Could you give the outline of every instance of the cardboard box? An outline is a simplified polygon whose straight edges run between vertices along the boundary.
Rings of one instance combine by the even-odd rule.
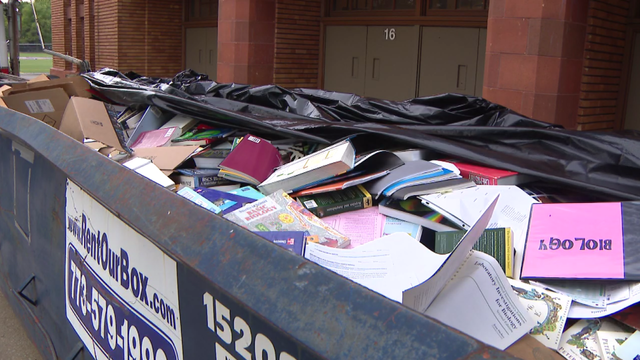
[[[59,130],[84,144],[84,138],[95,140],[121,151],[125,151],[118,137],[104,103],[94,100],[78,97],[72,97],[68,102],[68,104],[64,112]]]
[[[133,155],[142,158],[149,159],[160,169],[167,175],[170,175],[174,170],[188,159],[200,146],[195,145],[193,146],[181,146],[167,147],[145,148],[136,149]]]
[[[92,95],[89,92],[90,86],[88,82],[83,78],[79,76],[74,76],[74,77],[42,81],[22,83],[13,84],[10,90],[4,93],[4,96],[11,96],[17,94],[28,92],[59,88],[65,91],[68,95],[70,97],[74,96],[88,98]]]
[[[52,126],[59,130],[63,114],[68,103],[69,97],[74,96],[88,98],[91,96],[88,90],[90,89],[89,83],[81,77],[72,77],[63,79],[47,80],[40,78],[39,81],[13,84],[11,87],[7,86],[0,87],[0,96],[2,96],[0,105],[36,118]]]
[[[26,82],[28,83],[32,83],[46,81],[50,81],[50,80],[48,76],[44,74],[41,74],[37,76]]]
[[[7,96],[2,98],[7,107],[16,111],[26,114],[42,121],[59,130],[65,109],[69,100],[69,96],[63,89],[57,88],[50,89],[37,91],[31,91],[19,94]]]

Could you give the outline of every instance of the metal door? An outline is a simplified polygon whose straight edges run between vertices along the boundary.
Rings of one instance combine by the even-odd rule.
[[[206,73],[208,69],[205,62],[207,42],[207,28],[188,28],[186,31],[186,68],[202,73]]]
[[[474,95],[476,91],[476,73],[478,61],[479,28],[423,27],[422,38],[419,96],[428,96],[446,93],[456,93]]]
[[[336,91],[364,95],[365,91],[365,63],[367,47],[367,26],[329,26],[326,28],[325,55],[324,88],[331,91]]]
[[[415,97],[419,40],[419,26],[369,26],[367,37],[367,54],[364,96],[390,100],[405,100]]]
[[[206,28],[206,68],[206,72],[211,80],[215,80],[217,73],[217,41],[218,31],[217,27],[213,27],[209,28]]]

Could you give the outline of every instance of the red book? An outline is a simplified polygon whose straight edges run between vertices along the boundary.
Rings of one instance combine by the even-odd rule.
[[[460,162],[453,160],[445,160],[452,163],[460,170],[460,175],[464,178],[470,179],[479,185],[517,185],[532,181],[535,179],[528,175],[521,174],[517,172],[487,167]]]
[[[221,170],[219,176],[239,182],[257,185],[261,183],[269,177],[276,167],[281,166],[281,157],[278,149],[266,140],[249,134],[248,133],[219,165]]]

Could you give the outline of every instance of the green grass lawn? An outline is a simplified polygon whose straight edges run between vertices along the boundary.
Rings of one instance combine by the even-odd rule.
[[[39,57],[52,58],[52,55],[44,53],[44,52],[22,52],[21,54],[20,52],[20,57]]]
[[[43,73],[48,74],[51,68],[53,63],[52,59],[46,60],[26,60],[22,59],[20,62],[20,73]]]

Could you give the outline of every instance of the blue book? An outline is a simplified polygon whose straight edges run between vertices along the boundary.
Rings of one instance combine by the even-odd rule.
[[[245,186],[231,191],[228,191],[233,194],[240,195],[244,197],[247,197],[256,200],[262,199],[266,196],[254,188],[250,186]]]
[[[258,235],[288,250],[301,256],[304,256],[304,251],[306,242],[305,238],[309,236],[309,232],[305,231],[269,231],[265,232],[254,232]]]
[[[221,209],[211,202],[196,192],[192,189],[187,187],[183,187],[176,193],[179,195],[204,208],[217,214],[221,213]]]
[[[195,188],[195,192],[199,194],[203,197],[211,202],[218,207],[219,207],[223,215],[227,214],[240,208],[246,204],[254,202],[256,200],[249,197],[234,194],[230,192],[226,192],[213,189],[199,187]]]
[[[431,183],[440,181],[447,180],[454,177],[460,177],[450,170],[442,168],[440,171],[433,172],[426,174],[419,175],[403,179],[392,184],[384,189],[382,193],[383,195],[388,197],[397,191],[404,188],[421,184]]]

